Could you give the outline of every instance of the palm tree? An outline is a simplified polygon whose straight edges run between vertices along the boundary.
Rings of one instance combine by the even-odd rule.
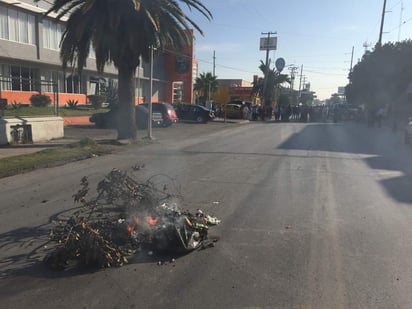
[[[149,59],[151,48],[154,47],[161,50],[165,47],[181,48],[190,42],[192,38],[191,27],[203,34],[201,30],[192,19],[186,16],[176,0],[55,0],[52,6],[46,14],[53,12],[57,13],[57,20],[68,14],[67,26],[61,41],[61,58],[64,70],[69,64],[76,65],[80,75],[86,62],[91,46],[95,49],[97,69],[102,72],[106,64],[113,63],[118,70],[118,80],[119,102],[117,113],[117,125],[118,139],[136,139],[135,111],[135,93],[134,78],[136,69],[140,62],[141,57],[145,60]],[[211,13],[199,0],[178,0],[183,4],[198,11],[209,20],[213,17]]]
[[[276,90],[279,86],[285,82],[290,83],[290,80],[286,74],[282,74],[275,69],[277,68],[270,69],[270,61],[267,66],[262,60],[259,69],[264,73],[264,78],[260,78],[255,82],[253,83],[252,94],[261,97],[264,105],[271,105],[272,100],[275,98]]]
[[[208,73],[201,73],[199,77],[196,78],[194,86],[194,90],[200,91],[201,93],[202,102],[204,103],[210,98],[210,94],[215,92],[217,90],[218,84],[217,77],[212,75],[209,71]]]

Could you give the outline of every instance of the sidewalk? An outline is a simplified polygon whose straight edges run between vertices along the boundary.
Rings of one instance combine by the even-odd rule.
[[[72,126],[68,126],[64,127],[64,138],[30,144],[24,144],[8,145],[0,146],[0,159],[27,154],[35,153],[42,150],[56,147],[60,147],[66,145],[77,142],[83,138],[88,137],[98,141],[103,140],[116,139],[117,135],[116,130],[106,129],[97,129],[92,125],[76,125]]]

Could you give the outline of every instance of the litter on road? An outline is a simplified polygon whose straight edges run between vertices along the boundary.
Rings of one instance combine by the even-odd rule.
[[[177,205],[178,195],[172,194],[168,191],[169,186],[162,182],[156,182],[154,176],[142,184],[123,171],[113,169],[97,186],[97,197],[87,200],[90,189],[87,177],[81,178],[81,188],[73,195],[74,201],[81,204],[68,220],[59,220],[50,233],[50,239],[54,245],[44,259],[45,263],[54,270],[62,270],[69,267],[78,265],[101,268],[125,265],[132,256],[144,249],[151,255],[155,252],[179,254],[184,254],[197,249],[202,249],[213,247],[217,239],[209,239],[208,234],[209,227],[219,224],[220,220],[210,215],[206,214],[200,209],[193,213],[187,210],[182,212]]]

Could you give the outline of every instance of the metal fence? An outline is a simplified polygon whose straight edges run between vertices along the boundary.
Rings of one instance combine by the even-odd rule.
[[[12,97],[13,99],[13,92],[20,95],[25,93],[32,94],[33,92],[37,92],[40,94],[46,94],[50,96],[54,114],[56,117],[59,113],[59,100],[58,83],[53,81],[40,80],[36,79],[26,78],[5,78],[0,76],[0,99],[7,99],[9,105]],[[7,94],[4,93],[7,91]]]

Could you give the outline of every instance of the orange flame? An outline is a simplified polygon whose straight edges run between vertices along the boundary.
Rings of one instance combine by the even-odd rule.
[[[135,227],[135,224],[131,224],[129,225],[128,225],[127,229],[129,233],[132,233]]]
[[[150,224],[152,226],[156,225],[157,224],[159,219],[152,216],[148,216],[146,217],[145,218],[146,222]]]

